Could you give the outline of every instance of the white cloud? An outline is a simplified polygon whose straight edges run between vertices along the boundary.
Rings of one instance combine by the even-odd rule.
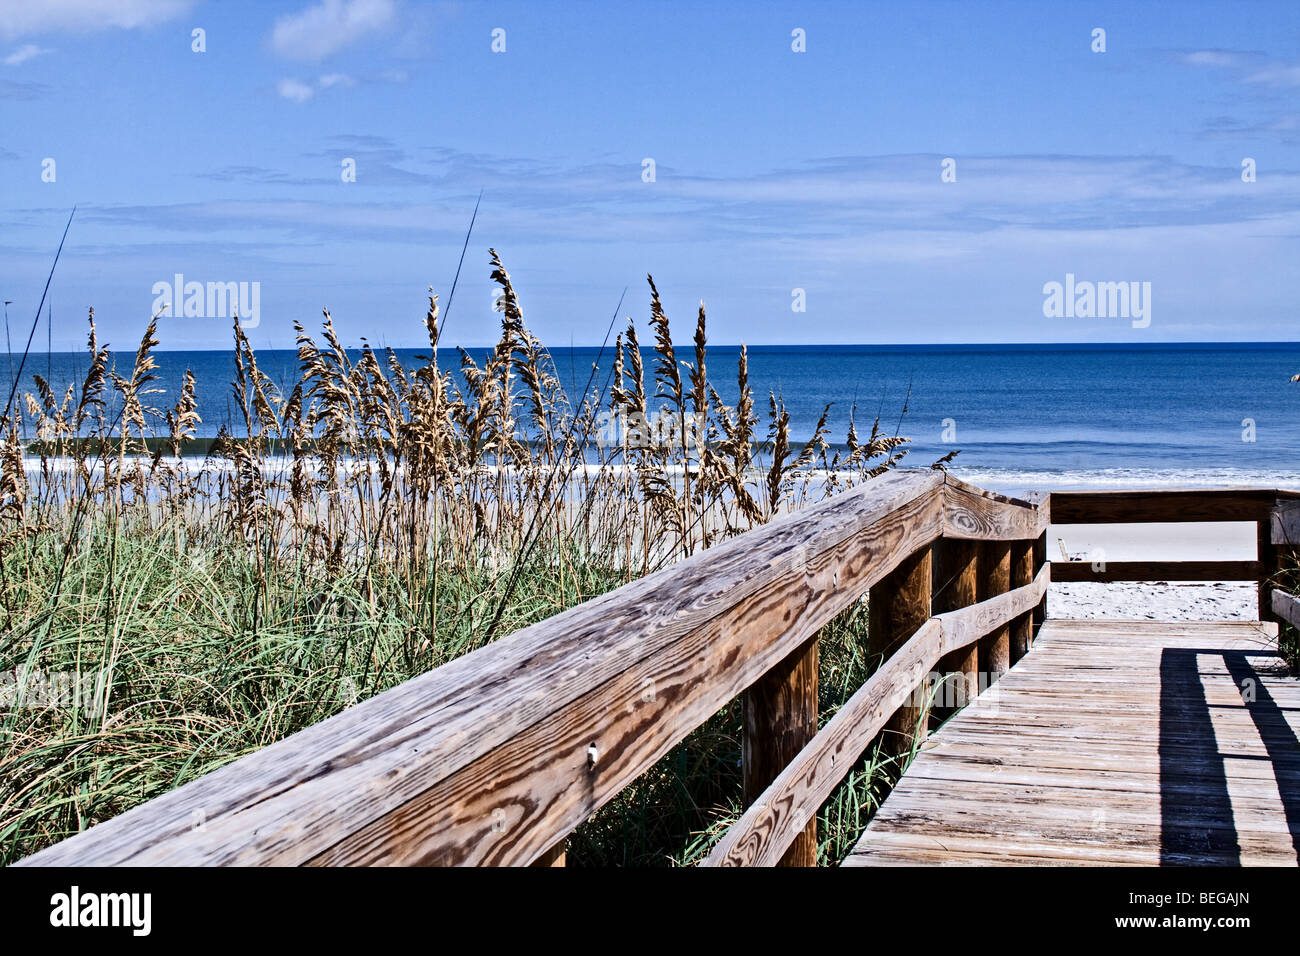
[[[301,103],[311,99],[317,92],[336,87],[351,87],[356,85],[356,80],[350,75],[339,73],[334,73],[319,76],[315,82],[304,82],[291,78],[286,78],[279,81],[277,85],[277,92],[284,98]]]
[[[294,79],[284,78],[277,83],[277,92],[282,97],[300,103],[304,102],[312,98],[316,90],[311,86]]]
[[[40,47],[34,44],[27,44],[17,49],[2,61],[7,65],[12,66],[16,66],[42,55],[52,52],[50,49]]]
[[[1261,70],[1246,76],[1246,82],[1263,84],[1273,87],[1293,87],[1300,86],[1300,65],[1288,66],[1279,65]]]
[[[1261,54],[1236,51],[1212,49],[1180,52],[1177,56],[1178,61],[1189,66],[1227,69],[1235,71],[1239,80],[1246,83],[1276,87],[1291,87],[1300,86],[1300,65],[1282,62],[1268,63]]]
[[[58,32],[86,33],[109,28],[131,29],[150,26],[170,20],[185,13],[194,6],[194,0],[37,0],[8,0],[0,5],[0,35],[11,38],[25,35]]]
[[[355,85],[355,81],[351,76],[344,74],[337,73],[324,75],[318,78],[318,87],[323,90],[336,86],[350,87]]]
[[[324,0],[318,4],[277,20],[272,30],[271,41],[274,51],[288,58],[304,60],[322,60],[367,34],[386,29],[395,19],[396,8],[394,0]]]
[[[317,77],[316,82],[304,82],[297,79],[286,78],[276,83],[276,92],[287,100],[291,100],[295,103],[304,103],[321,91],[337,86],[341,87],[356,86],[356,81],[345,73],[327,73],[321,77]]]
[[[1178,58],[1187,65],[1194,66],[1229,68],[1243,65],[1250,59],[1250,55],[1236,51],[1222,50],[1198,50],[1181,53]]]

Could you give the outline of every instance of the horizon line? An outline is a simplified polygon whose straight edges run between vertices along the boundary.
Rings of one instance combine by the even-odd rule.
[[[1093,349],[1111,347],[1142,349],[1229,346],[1300,346],[1300,340],[1180,340],[1152,342],[1114,341],[1094,342],[964,342],[858,343],[707,343],[706,349],[728,349],[744,347],[748,349],[869,349],[892,350],[917,349],[990,349],[1007,348],[1030,349]],[[232,346],[179,348],[155,348],[153,353],[174,352],[222,352],[234,350]],[[573,344],[556,348],[543,346],[550,352],[561,352],[567,349],[598,350],[602,348],[613,350],[613,343]],[[439,350],[450,351],[459,348],[472,349],[495,348],[496,342],[468,345],[440,345]],[[429,350],[430,346],[426,344],[411,346],[391,346],[395,351]],[[268,346],[260,348],[254,347],[254,351],[297,351],[296,346],[281,347]],[[51,350],[60,354],[80,354],[86,350],[82,348]],[[384,350],[390,346],[366,343],[374,350]],[[654,345],[642,344],[642,351],[654,351]],[[117,350],[110,346],[110,351],[136,351],[136,346]],[[346,348],[360,350],[365,346],[347,344]],[[693,352],[693,346],[688,344],[684,347]]]

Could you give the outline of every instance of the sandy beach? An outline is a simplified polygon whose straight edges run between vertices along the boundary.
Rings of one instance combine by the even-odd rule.
[[[1050,617],[1083,619],[1172,620],[1255,620],[1257,615],[1256,585],[1250,582],[1154,582],[1112,583],[1071,582],[1051,584],[1047,609]],[[1201,522],[1176,524],[1051,525],[1048,534],[1049,559],[1062,561],[1062,546],[1069,558],[1093,561],[1182,560],[1254,560],[1256,526],[1249,522]]]

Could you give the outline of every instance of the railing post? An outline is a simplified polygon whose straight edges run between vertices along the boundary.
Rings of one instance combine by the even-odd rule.
[[[1034,553],[1036,542],[1032,540],[1018,540],[1011,543],[1010,587],[1015,588],[1026,586],[1033,582],[1035,572]],[[1009,664],[1013,665],[1027,653],[1031,643],[1034,626],[1034,611],[1030,611],[1013,620],[1011,624],[1009,658]]]
[[[1047,544],[1048,529],[1043,519],[1050,515],[1051,494],[1032,491],[1025,494],[1025,499],[1034,505],[1039,512],[1041,532],[1031,543],[1031,581],[1036,578],[1045,565],[1049,564]],[[1031,648],[1046,617],[1048,597],[1046,590],[1032,614],[1030,620],[1030,629],[1028,644]]]
[[[566,840],[561,840],[534,861],[530,866],[537,867],[566,867]]]
[[[742,706],[744,723],[742,746],[743,793],[746,805],[751,805],[816,734],[818,713],[818,640],[815,635],[771,669],[744,693]],[[817,834],[815,814],[810,813],[805,829],[792,843],[780,861],[779,866],[816,866]]]
[[[1011,579],[1011,542],[987,541],[982,543],[980,548],[977,593],[978,600],[982,602],[1009,590]],[[980,670],[991,684],[1010,668],[1010,624],[998,628],[979,642],[979,652]]]
[[[977,599],[977,564],[979,543],[971,540],[941,538],[932,546],[932,614],[940,614],[974,604]],[[947,654],[941,659],[938,669],[947,679],[951,674],[951,682],[940,691],[945,701],[951,699],[955,706],[936,708],[936,716],[946,717],[975,698],[978,692],[978,647],[972,644]]]
[[[1036,540],[1033,546],[1033,565],[1035,578],[1041,572],[1044,566],[1048,565],[1047,548],[1047,533],[1045,529]],[[1033,612],[1030,642],[1031,648],[1046,618],[1048,597],[1046,589],[1042,598]]]
[[[1272,613],[1270,591],[1279,577],[1279,553],[1272,540],[1272,519],[1271,512],[1268,517],[1257,522],[1257,560],[1259,564],[1258,599],[1258,617],[1261,622],[1275,621],[1281,627],[1282,623],[1277,616]]]
[[[871,588],[869,594],[869,654],[887,659],[931,616],[932,562],[930,547],[925,547],[908,558]],[[922,708],[913,703],[904,706],[897,711],[887,727],[886,750],[896,755],[909,752],[918,729]],[[920,727],[921,737],[925,737],[925,727]]]
[[[1274,573],[1271,580],[1272,588],[1288,594],[1295,594],[1300,583],[1300,524],[1300,503],[1293,499],[1276,500],[1270,516],[1270,541],[1273,551]],[[1279,650],[1289,661],[1295,658],[1299,630],[1284,617],[1274,614],[1271,619],[1277,622]],[[1272,595],[1260,591],[1260,607],[1272,612]]]

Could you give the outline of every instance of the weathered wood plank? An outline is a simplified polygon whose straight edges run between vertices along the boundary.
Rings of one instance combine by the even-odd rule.
[[[937,619],[943,622],[942,652],[946,653],[975,643],[1027,610],[1032,608],[1045,592],[1051,577],[1046,566],[1030,584],[1013,590],[1009,590],[964,609],[937,615]]]
[[[1034,552],[1034,540],[1012,542],[1010,559],[1011,563],[1010,584],[1012,588],[1022,587],[1032,582],[1035,575]],[[1009,661],[1012,666],[1028,653],[1032,637],[1034,608],[1011,621]]]
[[[805,641],[872,584],[882,562],[888,567],[909,549],[925,547],[937,527],[937,497],[916,500],[876,524],[882,536],[850,540],[824,559],[823,572],[813,571],[805,588],[775,587],[752,597],[723,619],[709,622],[655,657],[640,661],[598,689],[552,715],[390,814],[349,835],[310,862],[319,865],[508,865],[527,862],[547,843],[572,830],[648,768],[686,735]],[[598,763],[587,759],[592,746],[597,747]]]
[[[1193,560],[1189,561],[1107,561],[1096,571],[1090,561],[1051,562],[1053,580],[1059,582],[1090,581],[1095,582],[1149,581],[1259,581],[1260,567],[1259,561]]]
[[[868,654],[886,661],[931,615],[932,565],[931,549],[927,547],[905,559],[894,572],[883,578],[870,590],[868,608]],[[889,721],[884,746],[887,753],[900,754],[908,752],[918,732],[923,736],[926,728],[921,726],[922,710],[914,701],[899,709]]]
[[[1035,541],[1033,549],[1033,561],[1035,569],[1035,576],[1046,568],[1050,576],[1051,565],[1047,558],[1047,533],[1045,530]],[[1046,620],[1047,610],[1047,592],[1045,592],[1043,598],[1035,609],[1032,616],[1031,647]]]
[[[1252,521],[1267,520],[1280,492],[1269,489],[1226,489],[1184,490],[1173,489],[1145,491],[1077,491],[1055,492],[1051,493],[1051,521],[1059,524],[1115,523],[1143,522],[1157,523],[1202,521]]]
[[[818,639],[813,637],[752,685],[743,695],[742,773],[744,798],[747,805],[755,802],[778,775],[816,735],[818,718]],[[790,844],[777,865],[810,868],[817,863],[817,821],[815,812],[806,817],[803,830]]]
[[[1270,521],[1271,540],[1273,544],[1300,547],[1300,501],[1290,500],[1280,500],[1271,512]]]
[[[1271,609],[1277,618],[1289,624],[1293,627],[1300,628],[1300,600],[1295,596],[1274,588],[1271,592]]]
[[[703,865],[777,865],[789,844],[802,833],[801,821],[813,815],[879,732],[923,680],[941,648],[942,622],[931,618],[852,697],[725,834]]]
[[[932,613],[940,614],[976,604],[977,599],[977,561],[980,544],[976,541],[942,538],[932,545]],[[954,707],[935,707],[935,717],[945,719],[957,708],[964,706],[978,694],[978,648],[972,644],[947,654],[939,663],[939,670],[945,674],[956,675],[953,698]]]
[[[1011,586],[1011,541],[986,541],[981,546],[978,563],[977,590],[980,601],[986,601],[1008,591]],[[994,630],[979,643],[979,667],[991,685],[1011,667],[1011,624],[1007,622]]]
[[[945,506],[944,537],[977,540],[1005,541],[1036,538],[1047,525],[1047,514],[1028,502],[980,489],[945,474]]]
[[[1265,630],[1253,623],[1048,622],[1032,654],[931,738],[881,808],[845,865],[954,864],[1000,863],[1018,865],[1074,863],[1217,864],[1296,864],[1300,857],[1299,820],[1300,742],[1285,716],[1300,706],[1300,684],[1287,675]],[[1254,692],[1245,695],[1242,682],[1248,675]]]
[[[1000,595],[986,603],[970,606],[931,618],[849,699],[717,844],[704,865],[774,865],[797,834],[799,821],[813,816],[894,712],[943,655],[972,644],[998,625],[1035,607],[1047,587],[1048,576],[1044,571],[1032,584]]]
[[[1260,621],[1277,622],[1271,610],[1270,591],[1278,583],[1279,573],[1279,554],[1272,541],[1270,520],[1262,519],[1257,524],[1257,616]]]
[[[566,841],[562,840],[532,862],[532,867],[538,867],[554,868],[566,866]]]

